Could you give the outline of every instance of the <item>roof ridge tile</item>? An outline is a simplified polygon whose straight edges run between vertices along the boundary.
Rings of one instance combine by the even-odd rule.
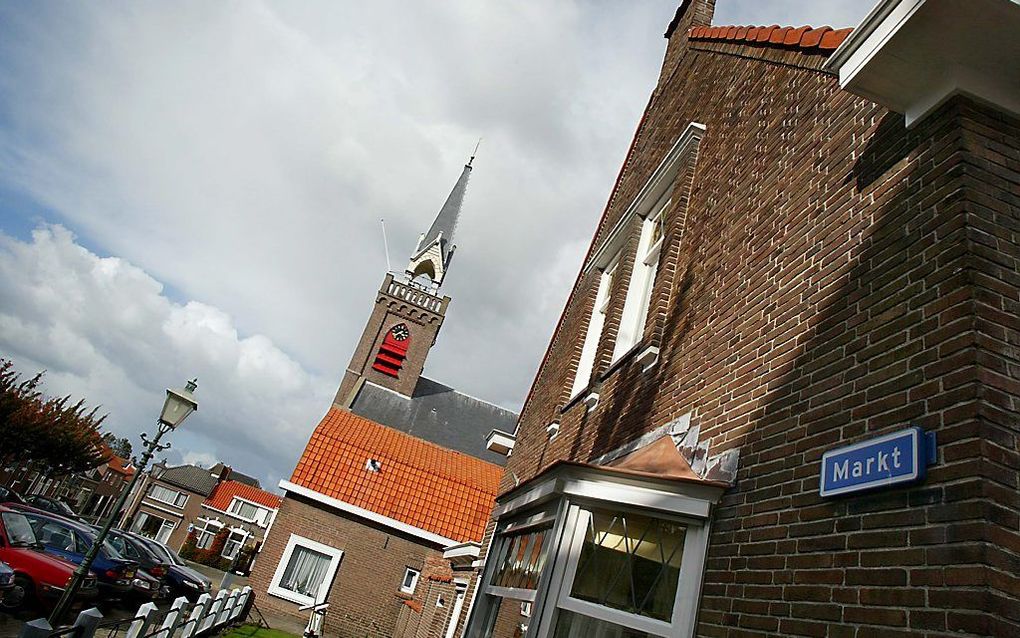
[[[695,41],[729,41],[767,46],[788,47],[814,52],[826,52],[836,49],[852,31],[852,28],[834,29],[828,26],[824,26],[816,28],[806,25],[799,27],[774,25],[767,26],[700,26],[689,29],[688,38]]]

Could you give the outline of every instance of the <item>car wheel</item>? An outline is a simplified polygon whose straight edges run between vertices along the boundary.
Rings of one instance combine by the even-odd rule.
[[[7,610],[16,610],[28,605],[32,600],[32,596],[34,589],[32,582],[28,577],[21,574],[16,574],[13,587],[4,594],[0,600],[0,608]]]

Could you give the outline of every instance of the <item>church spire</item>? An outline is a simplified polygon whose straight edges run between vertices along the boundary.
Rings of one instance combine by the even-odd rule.
[[[441,209],[427,232],[421,235],[406,270],[407,277],[414,285],[434,293],[442,283],[456,247],[452,242],[462,205],[474,157],[474,153],[465,165],[459,178]]]

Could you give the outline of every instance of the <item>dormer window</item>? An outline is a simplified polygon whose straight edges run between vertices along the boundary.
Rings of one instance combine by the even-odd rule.
[[[242,520],[255,523],[262,527],[266,526],[270,517],[272,510],[249,501],[234,497],[228,510],[229,513]]]

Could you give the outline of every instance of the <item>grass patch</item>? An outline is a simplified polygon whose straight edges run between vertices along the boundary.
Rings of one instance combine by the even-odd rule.
[[[299,638],[295,635],[281,630],[263,628],[250,624],[246,624],[241,626],[220,634],[220,638]]]

